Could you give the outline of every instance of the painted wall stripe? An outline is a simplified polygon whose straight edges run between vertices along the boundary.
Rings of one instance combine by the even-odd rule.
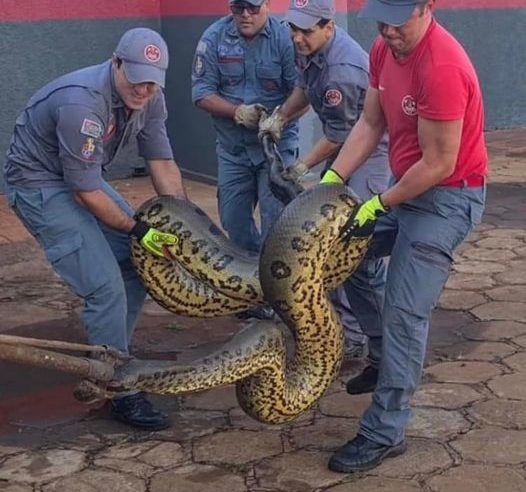
[[[171,16],[191,16],[218,15],[225,14],[228,10],[228,0],[77,0],[0,0],[0,22],[25,22],[51,20],[117,18]],[[526,8],[526,0],[437,0],[437,8],[442,9],[505,9]],[[365,0],[336,0],[337,10],[341,13],[357,11],[363,4]],[[271,8],[274,13],[283,13],[289,5],[289,0],[271,0]]]

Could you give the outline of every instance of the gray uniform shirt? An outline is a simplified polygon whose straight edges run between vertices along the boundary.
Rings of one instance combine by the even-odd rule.
[[[140,155],[148,160],[161,159],[173,159],[173,152],[167,135],[165,122],[167,117],[164,95],[159,89],[143,110],[128,112],[114,87],[110,60],[102,64],[85,68],[65,75],[51,82],[39,90],[29,101],[17,120],[4,167],[4,178],[7,186],[47,187],[65,183],[75,190],[86,191],[100,189],[103,183],[102,172],[114,159],[121,149],[136,139]]]
[[[300,77],[297,85],[304,89],[313,108],[321,121],[324,134],[328,140],[337,143],[343,143],[358,119],[363,109],[366,91],[368,87],[368,75],[369,67],[367,54],[356,41],[340,28],[336,27],[335,32],[332,37],[322,49],[312,57],[297,56],[296,62]],[[384,137],[373,156],[382,155],[387,155],[387,142]]]

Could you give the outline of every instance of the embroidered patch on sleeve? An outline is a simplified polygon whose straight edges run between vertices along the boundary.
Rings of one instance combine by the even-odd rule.
[[[90,137],[99,138],[103,135],[103,129],[101,125],[97,122],[86,118],[83,121],[80,131],[80,133]]]
[[[328,89],[325,94],[325,100],[327,105],[332,107],[337,106],[341,103],[343,99],[343,95],[342,94],[339,90],[335,89]]]
[[[194,63],[193,71],[195,76],[200,77],[204,75],[205,71],[205,64],[203,59],[201,55],[196,55]]]
[[[82,153],[83,158],[87,160],[91,160],[95,151],[96,145],[95,147],[95,142],[93,138],[87,138],[82,147],[81,153]]]
[[[205,41],[201,40],[197,43],[196,52],[198,54],[205,54],[207,49],[207,45]]]

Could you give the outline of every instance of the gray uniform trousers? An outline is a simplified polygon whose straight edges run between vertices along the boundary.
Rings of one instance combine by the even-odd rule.
[[[54,270],[85,303],[82,316],[90,344],[104,344],[126,352],[139,314],[145,300],[146,292],[130,261],[129,239],[127,235],[108,228],[100,222],[87,210],[76,202],[67,185],[58,186],[37,188],[8,187],[7,194],[10,205],[26,227],[41,245]],[[133,216],[133,210],[121,196],[108,184],[104,183],[104,190],[128,215]]]
[[[357,345],[363,345],[367,340],[363,333],[362,323],[367,322],[369,328],[378,319],[374,316],[361,314],[361,320],[356,318],[352,305],[360,304],[361,312],[376,312],[383,304],[383,287],[385,283],[386,271],[385,259],[381,258],[364,259],[352,277],[331,293],[331,299],[340,317],[344,333],[346,351]],[[392,178],[386,155],[371,158],[353,174],[346,184],[359,197],[364,201],[386,190]],[[372,365],[377,365],[380,355],[375,346],[369,346],[369,360]],[[330,167],[334,159],[327,160],[326,168]],[[377,325],[374,332],[381,330],[381,326]],[[351,305],[350,299],[355,299]]]
[[[383,309],[367,312],[372,303],[361,305],[357,298],[350,298],[352,308],[367,336],[374,352],[380,352],[379,378],[371,404],[361,419],[359,433],[369,439],[384,445],[396,445],[404,439],[405,429],[411,416],[410,400],[420,381],[426,349],[430,315],[437,302],[449,275],[454,252],[476,224],[480,223],[485,201],[485,187],[462,188],[434,187],[422,195],[395,208],[388,214],[379,218],[368,254],[372,259],[390,256],[386,283],[384,287],[385,297]],[[383,329],[377,331],[379,323]]]

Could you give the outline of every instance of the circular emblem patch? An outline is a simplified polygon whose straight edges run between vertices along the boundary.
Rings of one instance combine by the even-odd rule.
[[[151,44],[145,47],[144,51],[144,55],[147,60],[153,63],[155,63],[159,61],[161,57],[161,52],[158,46]]]
[[[339,90],[335,89],[329,89],[325,94],[325,100],[328,106],[336,106],[340,104],[343,98],[342,94]]]
[[[401,106],[404,113],[409,116],[415,116],[417,113],[417,107],[416,103],[414,99],[411,95],[406,95],[402,100]]]
[[[309,0],[295,0],[294,4],[296,8],[303,8],[307,6],[309,2]]]

